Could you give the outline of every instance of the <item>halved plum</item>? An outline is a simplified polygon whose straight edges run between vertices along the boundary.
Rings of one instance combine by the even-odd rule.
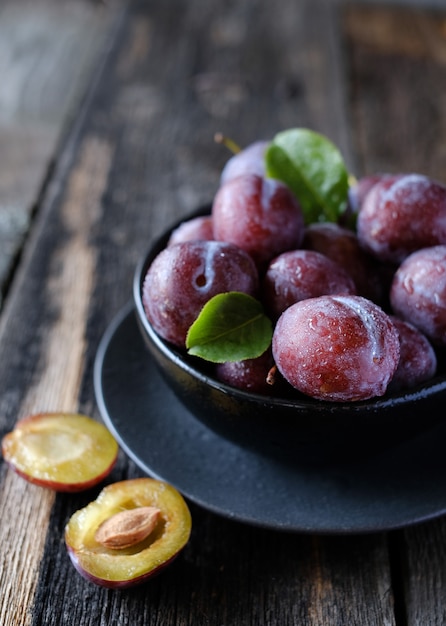
[[[75,492],[85,490],[94,486],[104,479],[112,470],[116,462],[118,454],[118,444],[106,427],[93,419],[84,415],[72,413],[42,413],[26,417],[18,421],[14,429],[3,437],[2,444],[2,454],[8,465],[18,474],[29,482],[61,492]]]
[[[72,515],[65,529],[65,541],[70,558],[77,571],[88,580],[98,585],[111,588],[125,588],[144,582],[173,561],[189,540],[192,524],[189,508],[182,496],[173,486],[153,478],[139,478],[119,482],[106,486],[95,500]],[[107,525],[107,532],[102,532]]]

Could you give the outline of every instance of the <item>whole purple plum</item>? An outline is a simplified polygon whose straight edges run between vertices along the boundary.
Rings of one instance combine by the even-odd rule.
[[[400,263],[411,253],[425,247],[446,244],[446,186],[425,176],[417,174],[407,174],[399,177],[384,179],[374,185],[365,197],[357,221],[357,233],[362,246],[380,260]]]
[[[446,346],[446,244],[427,248],[415,252],[405,259],[396,272],[393,279],[390,295],[391,306],[395,314],[414,325],[436,344]]]
[[[178,346],[184,347],[188,330],[197,317],[205,303],[217,294],[230,291],[239,291],[253,296],[257,295],[259,278],[254,262],[248,254],[233,244],[202,240],[179,243],[163,249],[152,262],[144,279],[142,297],[145,312],[148,320],[161,337]]]

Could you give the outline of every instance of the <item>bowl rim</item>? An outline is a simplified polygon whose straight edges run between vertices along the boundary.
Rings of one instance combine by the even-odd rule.
[[[132,287],[134,304],[138,320],[151,342],[163,356],[189,375],[216,390],[244,401],[254,401],[278,407],[293,407],[302,409],[335,413],[341,413],[367,410],[372,411],[385,410],[402,404],[419,402],[446,391],[446,373],[437,374],[432,378],[409,389],[392,392],[365,400],[344,402],[324,401],[305,396],[293,398],[278,396],[259,394],[242,390],[222,382],[195,367],[173,346],[159,336],[147,319],[142,301],[142,289],[146,273],[152,260],[166,245],[172,231],[185,221],[201,216],[209,214],[212,206],[208,203],[189,213],[179,218],[168,227],[159,235],[152,238],[145,253],[141,257],[135,268]]]

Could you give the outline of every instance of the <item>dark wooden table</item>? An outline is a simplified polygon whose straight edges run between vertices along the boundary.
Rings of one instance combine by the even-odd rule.
[[[0,434],[10,431],[19,417],[42,411],[80,411],[101,420],[93,387],[93,368],[98,345],[112,319],[130,299],[134,267],[150,241],[170,223],[213,197],[227,152],[213,141],[215,131],[223,131],[243,145],[290,127],[305,126],[326,134],[340,147],[351,170],[358,176],[379,171],[418,171],[446,181],[446,13],[438,3],[393,4],[304,0],[257,1],[253,0],[154,0],[108,3],[4,0],[0,5],[0,271],[2,298],[0,325]],[[0,625],[5,626],[194,625],[226,626],[347,625],[421,626],[446,624],[446,525],[444,517],[385,532],[334,536],[311,533],[287,533],[246,525],[191,504],[193,531],[189,544],[174,565],[148,584],[128,591],[105,590],[83,580],[71,566],[64,547],[63,528],[72,513],[95,497],[97,491],[64,496],[26,483],[2,465],[0,501]],[[123,452],[108,482],[142,475],[142,471]]]

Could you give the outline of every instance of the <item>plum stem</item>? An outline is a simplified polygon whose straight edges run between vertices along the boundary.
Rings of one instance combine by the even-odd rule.
[[[217,132],[214,136],[215,143],[221,144],[227,147],[234,155],[238,153],[242,150],[240,146],[230,138],[225,136],[221,132]]]
[[[269,371],[267,375],[266,381],[268,385],[274,385],[276,381],[276,378],[277,368],[275,364]]]

